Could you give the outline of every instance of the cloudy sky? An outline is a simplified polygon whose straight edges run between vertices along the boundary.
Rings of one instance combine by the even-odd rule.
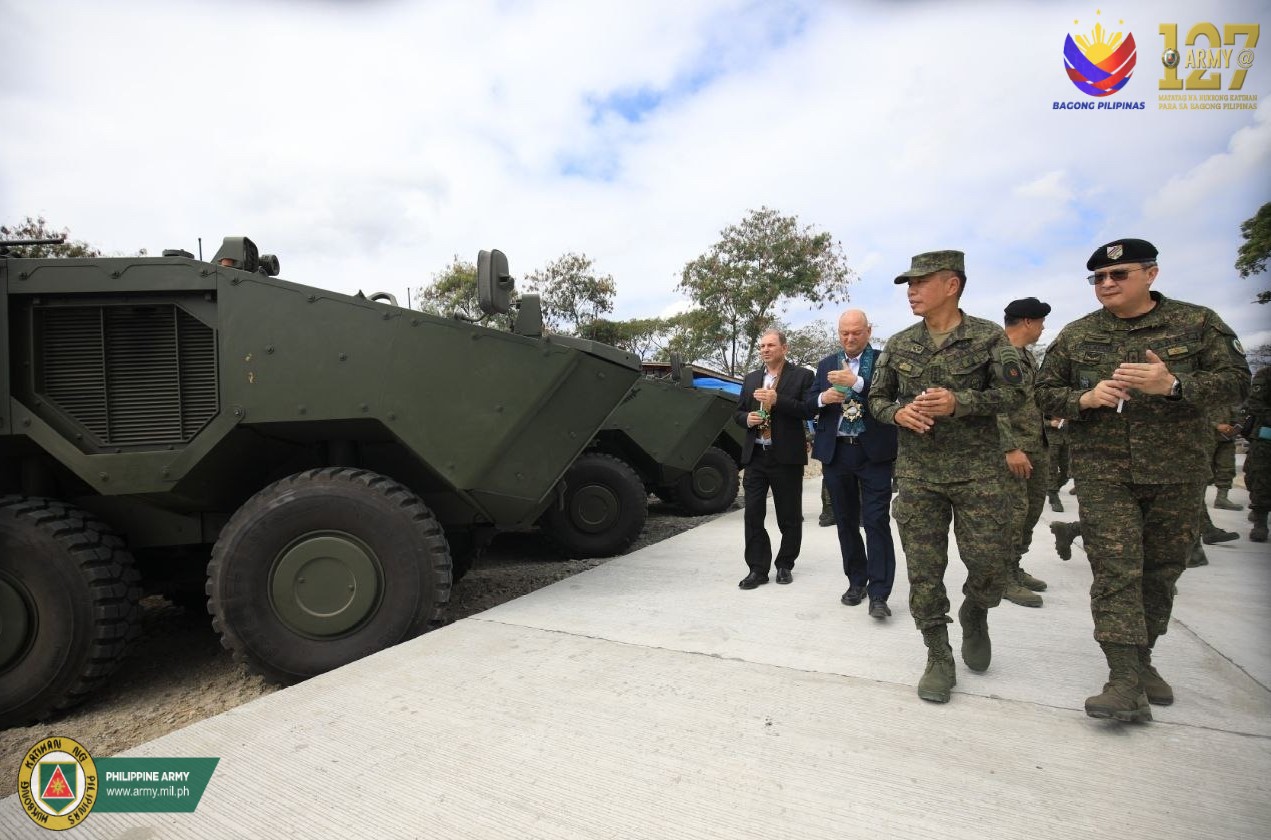
[[[1264,31],[1240,94],[1257,96],[1258,110],[1159,111],[1163,24],[1177,24],[1181,42],[1196,23],[1271,25],[1266,2],[1027,2],[746,0],[254,0],[0,0],[6,39],[0,55],[0,220],[10,224],[35,214],[110,252],[181,247],[211,255],[224,235],[244,234],[281,259],[284,278],[344,292],[419,289],[457,255],[472,261],[480,248],[501,247],[521,275],[568,251],[584,252],[617,281],[616,318],[666,314],[680,306],[679,271],[750,210],[767,205],[837,237],[859,279],[851,293],[886,336],[914,320],[893,277],[920,251],[955,247],[968,252],[967,311],[996,319],[1012,298],[1035,295],[1053,303],[1052,329],[1096,306],[1083,264],[1095,246],[1118,237],[1147,237],[1162,251],[1159,291],[1216,308],[1250,346],[1271,341],[1271,311],[1249,303],[1271,280],[1241,280],[1233,268],[1240,223],[1271,198],[1271,31]],[[1064,72],[1064,38],[1090,35],[1095,25],[1136,38],[1137,66],[1121,92],[1097,101],[1077,90]],[[1054,102],[1144,102],[1143,110],[1055,110]],[[787,316],[796,325],[838,312],[796,305]],[[1229,94],[1234,65],[1211,93]]]

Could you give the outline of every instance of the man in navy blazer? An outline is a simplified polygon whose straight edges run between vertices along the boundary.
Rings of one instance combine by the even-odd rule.
[[[890,523],[893,466],[897,455],[897,428],[874,421],[868,409],[869,380],[879,351],[869,345],[872,329],[863,310],[846,310],[838,320],[838,335],[842,350],[826,357],[819,363],[809,409],[819,411],[812,455],[822,463],[837,526],[844,571],[850,583],[840,602],[855,607],[868,595],[870,603],[869,615],[881,620],[892,614],[886,603],[893,587],[896,561]],[[866,533],[864,542],[859,531],[862,524]]]

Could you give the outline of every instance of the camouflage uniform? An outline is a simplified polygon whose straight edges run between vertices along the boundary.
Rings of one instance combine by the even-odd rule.
[[[1244,464],[1244,476],[1250,499],[1251,517],[1256,526],[1249,537],[1256,541],[1267,541],[1267,517],[1271,507],[1271,438],[1265,438],[1261,435],[1271,435],[1271,367],[1264,367],[1254,375],[1248,397],[1244,405],[1244,413],[1250,418],[1244,428],[1250,445]]]
[[[1207,448],[1211,434],[1205,407],[1230,404],[1245,393],[1249,369],[1232,331],[1211,309],[1172,300],[1151,291],[1155,307],[1141,316],[1122,320],[1103,308],[1067,325],[1048,349],[1035,388],[1043,412],[1069,420],[1071,468],[1080,499],[1081,533],[1092,569],[1091,603],[1095,639],[1102,643],[1147,646],[1167,631],[1175,588],[1197,534],[1199,487],[1210,477]],[[1180,397],[1134,394],[1119,413],[1113,409],[1081,410],[1078,399],[1127,360],[1143,360],[1151,348],[1179,381]]]
[[[983,610],[999,604],[1004,584],[1005,559],[1011,553],[1010,512],[1001,483],[1002,450],[999,441],[996,415],[1021,405],[1027,397],[1019,355],[999,325],[966,314],[941,347],[936,348],[923,321],[891,337],[879,358],[871,384],[869,408],[876,420],[894,425],[897,410],[929,387],[944,387],[954,392],[957,402],[956,415],[941,418],[923,435],[901,427],[895,472],[900,489],[891,511],[898,524],[911,589],[910,610],[920,631],[949,623],[949,602],[943,580],[948,561],[947,552],[949,525],[953,522],[959,553],[969,572],[963,591],[968,601]]]
[[[1233,410],[1223,408],[1212,414],[1209,419],[1212,430],[1211,447],[1211,461],[1213,476],[1212,483],[1218,490],[1231,490],[1236,475],[1235,458],[1235,440],[1221,434],[1216,427],[1220,423],[1226,423],[1235,426],[1240,426],[1240,419],[1233,416]]]
[[[1032,473],[1028,479],[1016,478],[1007,467],[1004,457],[1000,458],[1002,480],[1010,498],[1012,508],[1011,533],[1013,549],[1008,561],[1008,574],[1017,576],[1021,558],[1030,549],[1033,530],[1039,520],[1046,498],[1050,475],[1046,432],[1041,412],[1036,403],[1033,392],[1037,371],[1037,363],[1032,353],[1026,348],[1020,350],[1021,366],[1028,395],[1024,403],[1012,411],[998,417],[1000,448],[1003,453],[1019,449],[1024,451],[1032,465]]]
[[[1048,444],[1048,457],[1049,463],[1047,493],[1057,493],[1070,479],[1068,440],[1068,426],[1066,422],[1063,427],[1058,429],[1048,425],[1046,429]]]

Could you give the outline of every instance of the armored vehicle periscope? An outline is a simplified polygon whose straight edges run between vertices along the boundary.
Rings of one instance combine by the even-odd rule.
[[[110,674],[135,631],[143,587],[172,591],[197,578],[223,643],[241,661],[274,682],[295,682],[407,639],[442,622],[453,579],[498,529],[528,529],[581,485],[596,515],[637,531],[644,518],[612,513],[612,470],[579,482],[565,475],[640,375],[638,358],[605,345],[541,335],[541,317],[529,297],[516,316],[521,329],[509,332],[427,314],[278,279],[278,262],[241,237],[227,239],[210,264],[177,250],[159,257],[42,259],[0,256],[0,609],[0,728],[44,718],[83,699]],[[512,283],[502,254],[481,252],[479,287],[486,311],[509,313]]]

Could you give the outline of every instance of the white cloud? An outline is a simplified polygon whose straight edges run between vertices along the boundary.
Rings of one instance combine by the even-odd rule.
[[[917,251],[958,246],[968,252],[967,310],[995,318],[1009,299],[1034,294],[1054,304],[1054,327],[1097,305],[1082,275],[1092,248],[1116,236],[1145,235],[1163,250],[1161,289],[1214,307],[1245,335],[1266,319],[1232,269],[1240,222],[1271,197],[1267,107],[1255,112],[1169,113],[1154,111],[1160,21],[1188,23],[1199,14],[1192,3],[1127,0],[1102,12],[1136,34],[1139,66],[1121,98],[1147,101],[1143,113],[1062,112],[1050,104],[1082,97],[1062,73],[1062,39],[1093,26],[1095,6],[1015,2],[644,2],[237,2],[139,0],[127,5],[51,0],[36,7],[9,1],[0,104],[11,121],[0,137],[0,220],[38,213],[111,251],[218,245],[220,235],[248,234],[281,259],[286,278],[342,291],[417,288],[452,260],[495,245],[508,252],[514,273],[524,274],[566,251],[584,251],[619,282],[618,318],[675,311],[679,271],[749,209],[767,204],[836,235],[861,278],[851,293],[886,335],[913,320],[893,277]],[[1206,20],[1268,20],[1263,4],[1227,0],[1206,5]],[[1243,91],[1269,98],[1271,70],[1265,56],[1250,71]],[[795,307],[791,322],[834,314]]]

